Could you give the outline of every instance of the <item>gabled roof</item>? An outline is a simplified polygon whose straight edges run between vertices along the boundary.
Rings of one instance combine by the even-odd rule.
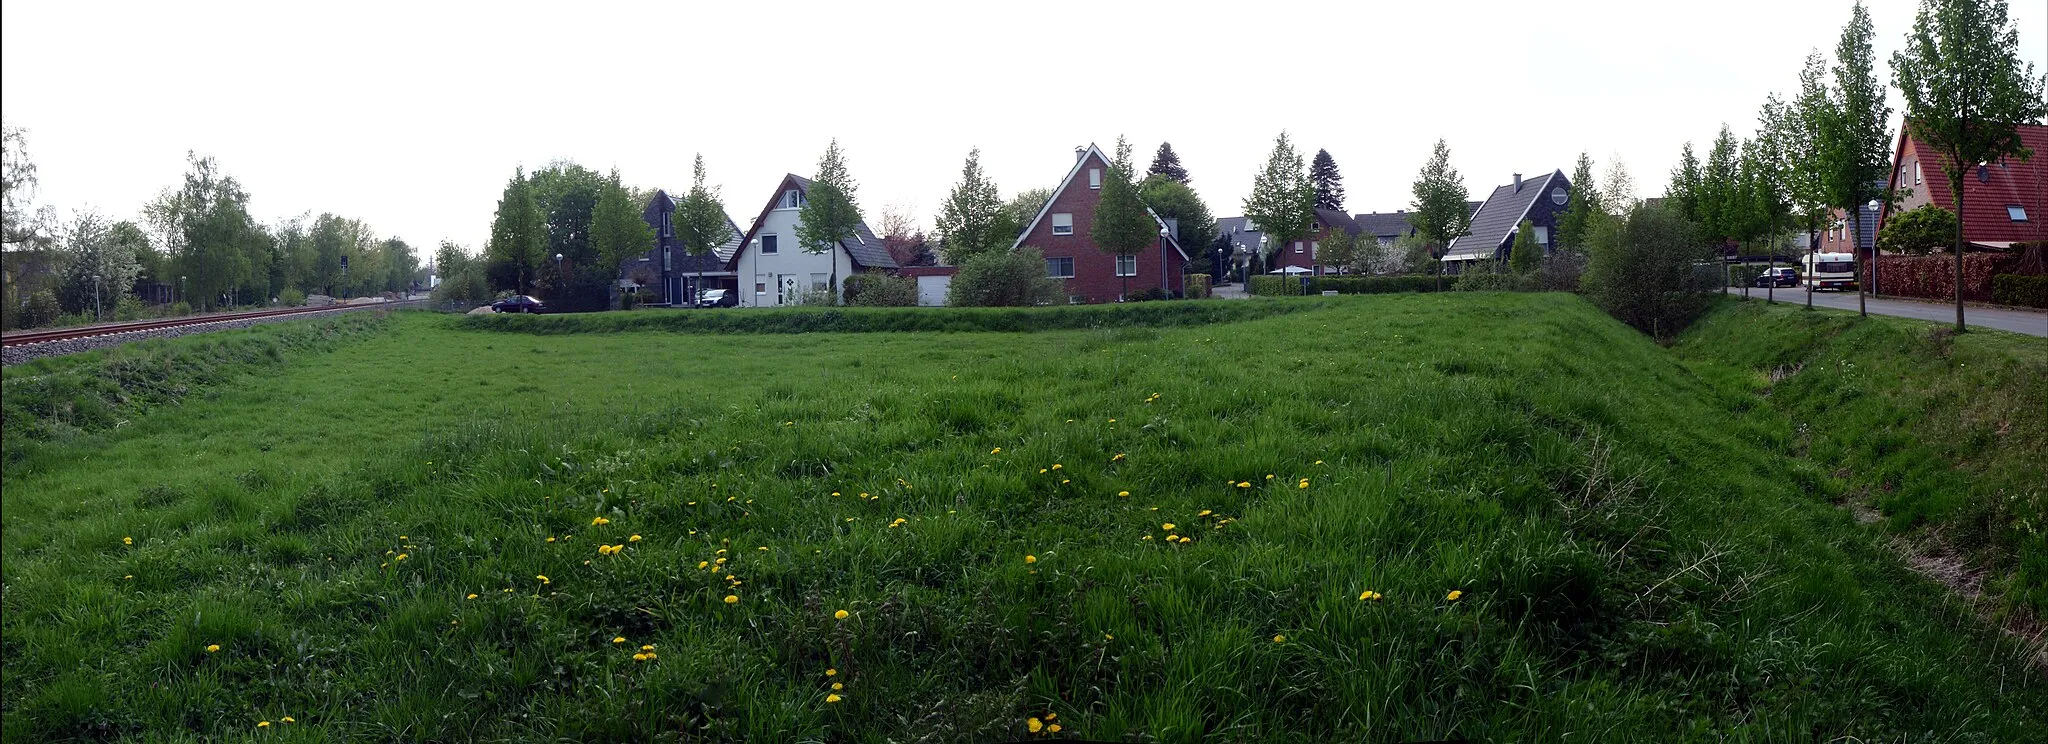
[[[1014,241],[1011,250],[1015,251],[1021,247],[1041,221],[1049,214],[1051,209],[1058,199],[1071,184],[1076,176],[1091,159],[1100,159],[1106,166],[1110,161],[1092,142],[1075,161],[1068,172],[1038,212]],[[1167,228],[1165,221],[1153,210],[1148,206],[1146,210],[1160,229]],[[1185,261],[1188,257],[1176,238],[1169,236],[1168,241]]]
[[[729,237],[726,241],[712,250],[720,264],[730,259],[736,252],[741,243],[742,233],[728,211],[725,216],[729,226]],[[650,219],[659,204],[666,207],[665,212],[672,215],[679,207],[679,201],[664,190],[657,189],[654,197],[643,211],[643,219]],[[684,262],[696,261],[697,257],[692,256],[684,259]],[[707,272],[718,268],[706,268]]]
[[[839,247],[847,252],[856,268],[898,268],[897,263],[884,247],[881,241],[864,222],[857,223],[855,237],[838,242]],[[725,261],[725,268],[736,271],[739,256],[750,245],[765,222],[766,216],[777,207],[783,193],[793,187],[806,196],[811,185],[811,180],[792,174],[786,174],[749,228],[739,240],[736,250]]]
[[[1315,210],[1316,219],[1320,224],[1334,228],[1340,228],[1350,234],[1358,234],[1359,226],[1349,214],[1341,211],[1317,208]]]
[[[2048,125],[2019,123],[2016,127],[2021,143],[2033,152],[2032,159],[2022,161],[2009,157],[1968,170],[1963,176],[1964,212],[1960,215],[1965,238],[1974,243],[1999,243],[2048,239]],[[1923,173],[1923,184],[1916,186],[1902,184],[1905,148],[1911,133],[1902,126],[1893,160],[1891,188],[1923,188],[1931,203],[1952,211],[1955,205],[1951,188],[1942,166],[1948,162],[1943,154],[1924,147],[1916,147]],[[2026,212],[2027,222],[2015,222],[2008,213],[2008,205],[2020,205]],[[1880,224],[1895,211],[1888,205],[1880,215]]]
[[[1444,260],[1467,260],[1493,257],[1498,248],[1511,238],[1538,198],[1547,193],[1553,184],[1565,181],[1560,169],[1537,180],[1523,180],[1518,187],[1514,182],[1497,187],[1474,214],[1466,234],[1453,240],[1444,256]]]
[[[1409,216],[1404,210],[1393,213],[1367,213],[1354,215],[1353,220],[1359,227],[1362,234],[1369,234],[1381,237],[1403,237],[1414,233],[1414,229],[1409,220]]]

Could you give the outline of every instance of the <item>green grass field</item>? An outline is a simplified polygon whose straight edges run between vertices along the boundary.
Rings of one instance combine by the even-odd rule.
[[[1311,307],[1211,325],[996,332],[756,334],[656,332],[605,319],[599,333],[502,333],[455,318],[403,313],[332,350],[309,349],[121,423],[9,448],[4,503],[4,728],[15,740],[974,741],[1019,738],[1264,741],[1445,739],[1532,741],[2038,740],[2048,720],[2048,679],[2018,644],[1898,561],[1875,531],[1834,505],[1854,484],[1800,456],[1798,440],[1730,362],[1689,363],[1570,296],[1462,294],[1313,298]],[[6,395],[23,395],[34,375],[9,373]]]

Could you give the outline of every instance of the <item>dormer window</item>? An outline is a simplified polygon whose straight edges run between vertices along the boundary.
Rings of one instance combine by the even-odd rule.
[[[802,192],[796,189],[789,189],[783,193],[779,208],[784,209],[796,209],[802,207],[805,201]]]
[[[2028,222],[2028,216],[2023,205],[2007,205],[2007,209],[2010,219],[2015,222]]]
[[[1102,171],[1098,168],[1091,168],[1089,171],[1089,187],[1092,189],[1100,189],[1102,184]]]

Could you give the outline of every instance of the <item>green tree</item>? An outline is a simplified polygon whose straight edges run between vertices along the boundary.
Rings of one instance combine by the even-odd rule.
[[[590,229],[605,180],[602,174],[568,160],[556,160],[530,176],[532,196],[545,222],[545,246],[541,254],[539,276],[546,277],[550,292],[548,299],[559,307],[595,309],[603,305],[616,276],[616,267],[601,267],[602,260],[592,245]]]
[[[1266,164],[1255,177],[1251,192],[1243,202],[1244,215],[1260,228],[1267,240],[1266,251],[1257,257],[1270,264],[1275,254],[1285,249],[1286,245],[1307,235],[1313,223],[1316,192],[1306,170],[1303,158],[1294,147],[1288,134],[1284,131],[1277,136]],[[1462,200],[1459,206],[1462,211],[1465,207]]]
[[[1451,165],[1447,142],[1439,138],[1430,158],[1421,169],[1412,187],[1413,198],[1408,220],[1433,252],[1443,251],[1451,241],[1467,232],[1470,225],[1471,211],[1467,203],[1469,194],[1458,171]],[[1439,253],[1433,267],[1438,277],[1438,289],[1441,289],[1442,266]]]
[[[1333,273],[1340,273],[1357,265],[1359,257],[1359,245],[1361,241],[1376,241],[1376,237],[1356,235],[1340,227],[1331,231],[1331,235],[1319,245],[1316,257],[1317,263],[1331,269]]]
[[[1686,142],[1682,149],[1679,163],[1673,168],[1670,184],[1667,188],[1667,204],[1684,219],[1695,224],[1702,222],[1702,195],[1704,175],[1691,142]],[[1578,239],[1582,244],[1588,242],[1593,226],[1589,225]]]
[[[507,267],[511,286],[492,289],[510,289],[522,294],[528,292],[538,274],[548,243],[547,227],[541,212],[531,192],[531,184],[520,168],[506,187],[498,204],[485,253],[491,261],[498,262]]]
[[[1519,224],[1509,257],[1509,268],[1515,275],[1530,276],[1541,266],[1543,258],[1543,246],[1536,241],[1533,223],[1525,219]]]
[[[1310,165],[1310,178],[1315,191],[1315,208],[1343,212],[1345,193],[1342,183],[1343,177],[1333,157],[1324,149],[1319,149]]]
[[[1184,185],[1190,184],[1190,178],[1185,168],[1181,165],[1180,160],[1171,147],[1170,143],[1162,142],[1156,153],[1147,173],[1147,181],[1155,176],[1166,178]]]
[[[1041,251],[1027,246],[1019,250],[978,254],[962,264],[949,285],[947,305],[960,307],[1034,306],[1060,303],[1064,287],[1063,281],[1048,277],[1046,261]]]
[[[835,138],[828,144],[799,213],[796,237],[806,253],[831,255],[832,259],[828,288],[836,304],[838,295],[838,252],[841,242],[856,237],[863,218],[856,197],[856,185]]]
[[[61,246],[64,269],[57,297],[64,311],[74,313],[94,313],[96,317],[110,314],[120,298],[128,293],[141,269],[136,259],[133,245],[124,243],[114,230],[116,225],[94,211],[79,212],[66,226]]]
[[[1821,182],[1825,205],[1844,210],[1851,222],[1852,236],[1861,236],[1862,205],[1873,200],[1891,201],[1883,184],[1891,170],[1890,108],[1886,102],[1887,89],[1877,75],[1873,44],[1874,30],[1868,12],[1859,1],[1852,7],[1852,15],[1838,42],[1834,70],[1834,91],[1830,97],[1829,120],[1817,131],[1823,138],[1817,153],[1821,164]],[[1866,298],[1876,290],[1859,281],[1859,311],[1867,315]]]
[[[1115,154],[1105,174],[1090,230],[1090,237],[1100,251],[1116,257],[1131,255],[1134,268],[1137,254],[1158,241],[1158,224],[1148,211],[1135,182],[1130,147],[1125,139],[1120,135],[1115,148]],[[1122,299],[1129,296],[1129,275],[1118,270],[1123,282]]]
[[[1158,175],[1148,177],[1138,185],[1142,201],[1161,218],[1175,221],[1178,233],[1176,240],[1183,246],[1207,246],[1214,242],[1217,233],[1214,216],[1197,192],[1186,183]],[[1190,271],[1205,271],[1209,257],[1205,255],[1199,258],[1200,264],[1191,263]]]
[[[706,186],[707,172],[703,157],[700,152],[694,159],[692,187],[679,203],[671,219],[677,240],[689,255],[697,257],[712,255],[718,247],[733,239],[733,226],[727,215],[718,187]],[[701,287],[703,281],[700,261],[695,286]],[[692,305],[696,298],[693,292]]]
[[[1694,199],[1698,226],[1703,237],[1718,248],[1742,235],[1748,207],[1739,185],[1741,145],[1724,122],[1709,152]]]
[[[39,242],[39,221],[34,218],[34,197],[38,185],[37,168],[27,151],[25,130],[11,125],[0,125],[0,166],[0,198],[4,198],[4,205],[0,205],[0,243],[12,250]]]
[[[1903,48],[1892,56],[1894,80],[1906,104],[1906,127],[1917,142],[1942,155],[1942,170],[1949,180],[1956,214],[1963,214],[1963,179],[1968,168],[2007,156],[2028,159],[2032,153],[2021,142],[2015,125],[2048,116],[2048,100],[2043,100],[2048,77],[2034,77],[2032,64],[2022,64],[2018,54],[2018,35],[2004,0],[1922,0],[1915,24]],[[1962,263],[1965,241],[1959,221],[1954,244],[1956,331],[1965,332]]]
[[[188,153],[188,169],[181,188],[162,202],[161,210],[152,217],[161,221],[168,232],[175,233],[177,250],[172,257],[180,275],[188,277],[189,296],[198,300],[196,304],[208,308],[240,300],[235,296],[251,272],[250,249],[267,239],[247,212],[248,195],[233,177],[222,172],[214,158]]]
[[[940,213],[935,219],[935,232],[939,238],[946,262],[952,265],[961,265],[970,257],[984,253],[1009,250],[1020,228],[1005,208],[996,184],[982,171],[978,147],[970,151],[963,167],[961,181],[955,185],[942,205]]]
[[[1601,198],[1594,180],[1594,162],[1587,153],[1583,152],[1578,157],[1574,170],[1569,180],[1571,193],[1567,209],[1557,218],[1556,241],[1560,248],[1568,250],[1582,250],[1586,236],[1593,222],[1602,212]]]
[[[589,229],[592,247],[598,261],[610,277],[618,276],[624,263],[629,259],[652,249],[655,237],[652,228],[641,217],[629,193],[621,184],[617,170],[613,169],[602,185]]]
[[[1960,226],[1954,213],[1939,205],[1927,204],[1896,214],[1886,221],[1876,237],[1876,246],[1883,250],[1914,255],[1925,255],[1936,249],[1951,246],[1954,232]]]
[[[1695,226],[1671,209],[1639,209],[1597,228],[1589,240],[1592,247],[1583,281],[1588,298],[1615,318],[1661,339],[1674,335],[1708,306],[1719,282],[1698,270],[1698,265],[1715,258],[1697,234]]]
[[[1809,55],[1800,74],[1801,90],[1778,123],[1782,130],[1772,134],[1779,143],[1780,164],[1778,168],[1795,223],[1806,235],[1805,253],[1817,251],[1820,232],[1831,219],[1826,184],[1828,152],[1835,140],[1840,119],[1824,82],[1825,64],[1817,50]],[[1812,302],[1812,288],[1809,283],[1806,293],[1808,307]]]
[[[1053,189],[1042,187],[1021,191],[1005,203],[1004,209],[1010,216],[1016,226],[1016,232],[1020,233],[1029,226],[1053,196]],[[1019,235],[1013,233],[1010,237],[1011,242],[1016,241]]]
[[[1750,241],[1762,241],[1771,267],[1775,268],[1778,240],[1793,224],[1794,211],[1786,185],[1789,179],[1785,170],[1789,160],[1786,154],[1786,138],[1796,137],[1797,129],[1795,118],[1785,103],[1772,93],[1761,111],[1757,135],[1745,145],[1740,171],[1749,216],[1744,233]],[[1774,302],[1775,283],[1767,291],[1767,297]]]

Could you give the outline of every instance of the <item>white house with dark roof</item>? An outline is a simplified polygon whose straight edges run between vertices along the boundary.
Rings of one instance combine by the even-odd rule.
[[[1517,172],[1510,183],[1496,188],[1475,212],[1466,233],[1452,241],[1443,258],[1446,272],[1455,273],[1467,264],[1483,260],[1506,261],[1520,224],[1525,219],[1534,225],[1536,242],[1549,253],[1554,244],[1552,234],[1556,228],[1558,216],[1567,210],[1572,194],[1570,184],[1560,170],[1528,181]]]
[[[793,304],[803,292],[829,289],[835,272],[842,285],[846,277],[867,270],[899,268],[881,240],[862,222],[853,238],[839,242],[832,250],[814,253],[804,250],[795,233],[811,180],[788,173],[743,237],[726,265],[736,278],[739,306],[763,307]]]

